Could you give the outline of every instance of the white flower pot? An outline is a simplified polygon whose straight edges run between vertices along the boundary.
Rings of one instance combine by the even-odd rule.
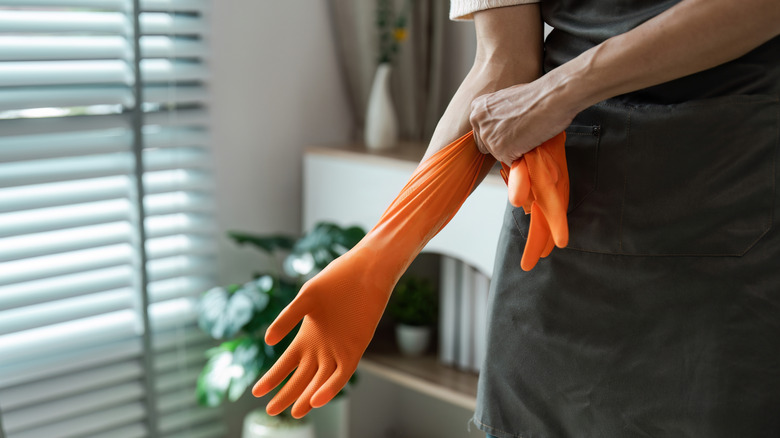
[[[306,418],[299,420],[288,418],[272,417],[265,413],[264,409],[259,409],[249,412],[244,420],[243,427],[242,438],[315,438],[314,427]]]
[[[426,326],[411,326],[399,324],[396,327],[396,339],[401,353],[407,356],[420,356],[426,353],[430,344],[431,334],[431,328]]]
[[[366,115],[364,138],[366,147],[370,150],[379,151],[393,148],[398,142],[398,122],[390,91],[390,76],[392,69],[391,65],[387,63],[381,63],[377,68],[369,97]]]

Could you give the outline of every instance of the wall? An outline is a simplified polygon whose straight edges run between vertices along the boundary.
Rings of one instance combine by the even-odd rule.
[[[301,156],[306,145],[344,142],[350,137],[353,127],[336,59],[325,1],[286,0],[282,1],[220,0],[213,3],[211,44],[212,56],[210,60],[214,157],[220,236],[229,228],[257,232],[298,232],[300,228]],[[253,252],[238,250],[225,241],[220,248],[222,282],[236,282],[248,279],[258,262]]]

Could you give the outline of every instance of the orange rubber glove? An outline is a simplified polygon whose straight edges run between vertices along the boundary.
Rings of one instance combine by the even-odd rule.
[[[253,388],[253,394],[258,397],[267,394],[293,372],[289,380],[266,406],[269,415],[277,415],[293,403],[292,415],[298,419],[315,407],[323,406],[341,390],[354,372],[373,335],[394,287],[401,275],[429,240],[449,222],[476,185],[481,168],[488,157],[479,152],[470,132],[420,164],[409,181],[372,230],[352,249],[331,263],[321,272],[305,284],[297,296],[280,314],[267,330],[265,340],[270,345],[277,343],[303,319],[301,328],[287,350]]]
[[[511,169],[503,162],[501,173],[508,186],[510,203],[515,207],[522,207],[526,213],[532,215],[526,244],[521,261],[521,268],[526,271],[531,270],[541,257],[547,257],[555,246],[562,248],[568,244],[568,234],[567,211],[569,199],[569,181],[565,150],[565,133],[561,133],[528,152],[512,164]]]

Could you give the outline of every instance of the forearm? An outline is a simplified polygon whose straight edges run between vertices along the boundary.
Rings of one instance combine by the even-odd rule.
[[[472,102],[476,97],[517,84],[530,82],[541,76],[542,54],[542,23],[538,4],[529,4],[520,6],[492,9],[475,13],[474,20],[477,42],[477,49],[473,65],[448,105],[435,130],[424,158],[426,159],[457,138],[471,130],[469,118]],[[485,163],[488,170],[493,163]]]
[[[399,276],[406,268],[408,263],[424,246],[456,213],[465,199],[496,163],[491,156],[480,153],[472,139],[461,138],[471,130],[469,115],[472,100],[478,96],[517,84],[530,82],[541,76],[542,38],[541,20],[538,5],[524,5],[516,7],[490,10],[475,14],[477,50],[473,66],[452,99],[438,124],[423,160],[407,184],[368,236],[373,248],[383,248],[376,258],[384,265],[396,268],[384,271]],[[460,142],[453,147],[453,142],[460,138]],[[394,277],[386,280],[394,283]]]
[[[605,99],[665,82],[711,68],[739,57],[772,38],[780,34],[780,3],[776,0],[685,0],[630,31],[607,40],[550,73],[545,79],[549,86],[556,88],[576,112]]]

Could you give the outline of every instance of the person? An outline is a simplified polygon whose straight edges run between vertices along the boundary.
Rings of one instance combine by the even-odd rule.
[[[541,0],[451,0],[451,18],[474,20],[477,42],[475,61],[438,124],[419,169],[376,226],[361,243],[314,277],[267,331],[266,340],[273,345],[303,319],[303,324],[288,350],[258,382],[252,392],[261,397],[291,376],[266,408],[274,415],[291,405],[296,418],[326,403],[346,382],[370,340],[394,282],[423,244],[458,210],[461,194],[443,200],[450,192],[469,193],[498,160],[507,166],[532,154],[560,132],[566,131],[565,153],[570,186],[568,209],[568,247],[555,249],[528,272],[519,267],[532,219],[522,208],[507,207],[491,285],[487,359],[481,368],[474,424],[497,438],[646,437],[776,437],[780,435],[780,206],[778,161],[780,119],[780,4],[775,0]],[[555,29],[543,37],[543,20]],[[475,145],[466,141],[472,128]]]
[[[571,187],[568,248],[555,250],[529,273],[517,268],[530,220],[520,209],[509,208],[500,242],[491,292],[488,358],[481,371],[475,423],[490,436],[502,438],[636,437],[673,438],[779,437],[780,433],[780,196],[777,166],[780,99],[780,1],[665,0],[544,0],[540,2],[451,0],[451,18],[474,20],[482,52],[491,51],[492,76],[521,63],[535,67],[543,45],[541,77],[474,98],[469,117],[480,149],[507,164],[561,130],[567,130],[566,150]],[[542,45],[539,40],[542,19],[554,28]]]

